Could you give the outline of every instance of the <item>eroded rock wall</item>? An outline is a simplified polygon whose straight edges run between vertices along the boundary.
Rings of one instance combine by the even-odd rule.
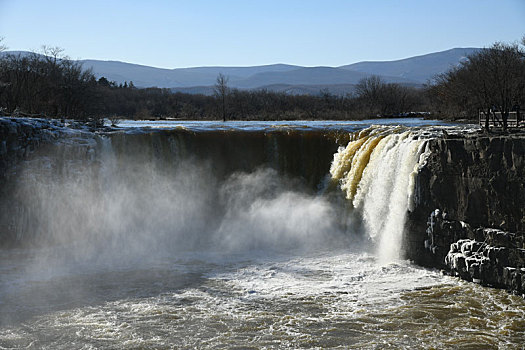
[[[452,217],[469,223],[474,226],[497,227],[512,231],[525,231],[525,134],[495,136],[480,134],[468,135],[464,137],[451,139],[446,138],[431,140],[429,146],[431,152],[426,164],[419,177],[420,198],[422,206],[432,205],[445,211]]]
[[[473,227],[484,227],[497,228],[511,232],[525,232],[525,133],[498,135],[471,132],[463,135],[445,136],[428,141],[429,154],[426,164],[420,171],[416,179],[415,210],[408,215],[408,231],[405,244],[408,257],[419,262],[434,265],[434,261],[425,254],[424,246],[427,218],[434,209],[438,208],[447,214],[452,219],[466,222]]]
[[[466,280],[489,286],[506,289],[511,292],[518,294],[525,294],[525,239],[523,235],[492,228],[473,228],[467,223],[448,219],[446,214],[437,209],[431,213],[428,221],[427,236],[425,243],[427,255],[435,260],[435,264],[441,266],[452,274]]]
[[[500,135],[478,133],[450,136],[429,140],[428,148],[430,152],[426,163],[419,172],[416,181],[415,210],[408,215],[408,228],[405,243],[407,257],[421,264],[445,269],[464,279],[510,290],[521,295],[525,290],[525,200],[525,133],[517,132],[512,134]]]

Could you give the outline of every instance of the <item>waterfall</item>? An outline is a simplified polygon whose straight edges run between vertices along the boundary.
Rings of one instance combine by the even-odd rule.
[[[78,259],[88,258],[103,250],[116,250],[139,256],[149,250],[187,249],[215,245],[217,241],[233,249],[242,246],[283,246],[286,240],[290,246],[306,246],[329,231],[339,236],[337,215],[329,201],[316,195],[319,185],[325,178],[337,146],[334,134],[321,131],[224,131],[218,130],[195,132],[177,129],[158,130],[142,129],[103,133],[78,132],[66,130],[63,135],[58,132],[35,151],[9,168],[12,177],[0,178],[0,227],[6,227],[0,234],[0,244],[47,246],[66,246],[78,249]],[[36,125],[34,133],[47,130]]]
[[[337,140],[343,132],[328,132],[321,130],[273,131],[215,130],[192,132],[180,129],[153,130],[139,129],[97,134],[61,129],[35,152],[21,160],[10,170],[13,174],[0,190],[0,224],[7,223],[1,239],[24,243],[34,240],[46,244],[78,244],[88,256],[87,242],[92,244],[94,252],[100,246],[120,246],[127,241],[130,253],[172,245],[178,248],[200,246],[208,240],[249,242],[245,230],[253,233],[254,243],[264,245],[282,233],[291,244],[305,237],[318,238],[313,232],[340,232],[339,202],[332,203],[333,197],[318,195],[329,169],[332,177],[339,183],[356,215],[361,216],[368,233],[377,243],[383,259],[394,259],[399,256],[406,213],[411,207],[415,174],[425,142],[423,130],[389,126],[373,126],[351,134],[349,144],[337,152]],[[45,129],[35,125],[35,135]],[[326,220],[326,225],[312,224]],[[303,236],[293,234],[302,231]]]
[[[420,136],[417,130],[403,127],[373,126],[352,135],[351,139],[346,147],[341,147],[334,156],[330,171],[333,180],[337,181],[355,210],[361,214],[367,234],[377,243],[379,259],[384,262],[392,261],[401,257],[401,247],[406,215],[413,207],[414,180],[420,163],[424,161],[426,155],[423,151],[426,143]]]

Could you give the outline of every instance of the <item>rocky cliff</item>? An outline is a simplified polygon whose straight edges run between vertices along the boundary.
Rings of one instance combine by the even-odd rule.
[[[465,221],[475,226],[483,226],[496,227],[512,231],[524,231],[525,224],[525,133],[520,133],[505,135],[490,135],[473,133],[457,138],[446,138],[431,140],[429,144],[430,154],[426,166],[419,177],[419,185],[421,204],[440,208],[451,216],[459,220]]]
[[[525,280],[524,248],[525,214],[525,133],[519,132],[502,135],[472,132],[462,135],[445,135],[441,138],[429,140],[428,147],[430,152],[426,163],[419,172],[416,181],[416,208],[409,216],[406,240],[407,256],[420,264],[447,269],[462,278],[523,293],[525,289],[521,282]]]

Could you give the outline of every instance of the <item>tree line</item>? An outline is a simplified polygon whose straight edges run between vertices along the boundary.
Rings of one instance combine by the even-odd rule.
[[[427,89],[432,102],[432,106],[442,114],[462,116],[466,118],[476,118],[481,110],[487,116],[485,125],[488,129],[488,117],[495,112],[501,113],[503,128],[507,128],[507,119],[511,110],[519,111],[525,107],[525,49],[525,35],[521,42],[521,47],[518,43],[508,44],[499,42],[470,56],[458,66],[436,77]]]
[[[379,116],[401,116],[416,111],[432,112],[434,117],[476,119],[479,110],[500,110],[504,115],[518,105],[525,105],[525,53],[519,44],[496,43],[490,48],[482,49],[454,68],[438,76],[423,87],[418,88],[385,82],[382,78],[373,75],[359,81],[352,93],[341,96],[332,94],[326,90],[321,90],[318,95],[295,95],[265,90],[239,90],[228,87],[228,78],[220,74],[215,85],[215,94],[211,96],[174,92],[168,89],[152,88],[136,88],[132,82],[118,84],[103,77],[97,79],[91,70],[83,68],[81,64],[64,56],[60,48],[44,47],[42,54],[33,53],[21,55],[3,54],[0,58],[0,106],[6,114],[15,114],[84,120],[121,119],[161,119],[170,118],[200,120],[220,119],[225,120],[290,120],[321,119],[332,120],[363,119]]]
[[[201,120],[214,119],[239,120],[361,119],[379,115],[393,115],[422,108],[420,103],[423,93],[418,89],[385,83],[378,77],[373,76],[362,81],[356,86],[357,93],[340,96],[332,94],[328,90],[320,91],[318,95],[294,95],[266,90],[241,90],[228,87],[228,78],[220,74],[215,85],[215,94],[211,96],[176,92],[163,88],[136,88],[132,81],[121,84],[109,81],[104,76],[97,79],[91,71],[83,69],[82,64],[58,55],[62,52],[57,48],[46,49],[46,54],[5,55],[0,58],[0,105],[9,113],[16,111],[26,115],[79,119],[117,118],[134,119],[156,119],[171,118]]]

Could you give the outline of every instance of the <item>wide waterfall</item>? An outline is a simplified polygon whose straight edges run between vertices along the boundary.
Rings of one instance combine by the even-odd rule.
[[[345,192],[347,198],[361,215],[366,227],[367,234],[378,242],[378,253],[382,261],[389,261],[400,258],[406,213],[413,207],[414,179],[420,164],[424,161],[424,152],[425,140],[420,138],[417,131],[401,127],[388,127],[381,126],[368,128],[354,134],[352,139],[346,147],[341,147],[335,156],[330,171],[333,180],[339,181],[341,189]]]
[[[195,244],[238,245],[249,246],[272,239],[283,243],[291,239],[285,235],[293,231],[303,232],[303,239],[295,242],[298,246],[306,244],[306,237],[328,237],[320,232],[342,232],[345,228],[334,229],[336,222],[356,221],[345,230],[364,224],[364,235],[374,240],[381,261],[388,262],[400,258],[405,215],[411,206],[415,175],[419,164],[424,158],[423,150],[425,143],[420,130],[397,126],[373,126],[353,133],[286,132],[274,131],[270,133],[244,132],[200,132],[195,134],[183,129],[160,132],[144,132],[110,135],[54,145],[54,156],[45,155],[28,162],[20,169],[14,197],[17,211],[11,220],[18,240],[50,241],[54,244],[82,244],[82,254],[100,246],[129,245],[128,252],[150,245],[169,245],[186,246]],[[342,206],[327,201],[331,198],[320,193],[336,195],[342,190],[349,205]],[[326,192],[328,171],[332,182],[338,182],[341,190]],[[261,231],[246,238],[244,234],[232,239],[231,234],[249,226],[249,233]],[[346,146],[336,146],[346,139],[351,139]],[[307,199],[312,205],[301,206]],[[346,235],[356,236],[356,231]]]
[[[279,348],[344,348],[367,349],[390,348],[513,348],[512,344],[523,344],[525,312],[523,298],[464,282],[404,260],[402,243],[405,217],[414,204],[414,179],[426,158],[430,128],[406,126],[371,126],[371,122],[319,124],[307,122],[258,124],[169,122],[157,128],[154,122],[101,132],[66,127],[44,121],[0,119],[0,131],[9,130],[0,159],[2,174],[0,195],[0,348],[59,349],[84,348],[138,349]]]

